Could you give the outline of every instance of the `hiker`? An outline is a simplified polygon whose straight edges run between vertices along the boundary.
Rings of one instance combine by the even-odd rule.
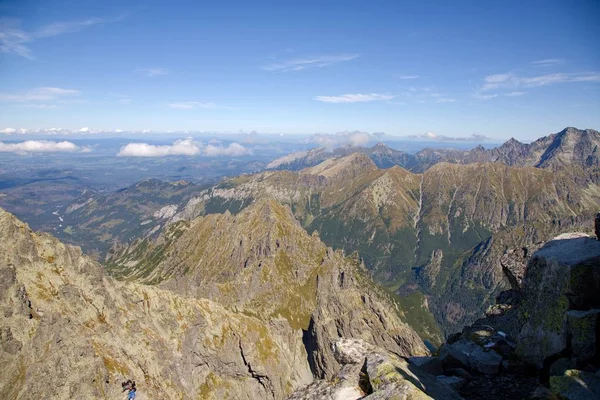
[[[127,399],[130,400],[134,400],[136,396],[136,386],[135,381],[130,380],[126,380],[128,381],[122,383],[122,385],[123,391],[128,390],[129,390]]]

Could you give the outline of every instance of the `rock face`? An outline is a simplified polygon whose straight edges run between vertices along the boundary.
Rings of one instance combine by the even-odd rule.
[[[374,288],[361,291],[359,285],[369,282],[366,276],[359,276],[356,266],[303,232],[309,242],[315,241],[314,256],[323,257],[325,267],[313,275],[298,265],[297,274],[305,272],[314,279],[313,294],[305,303],[298,303],[298,313],[307,312],[307,318],[281,312],[270,313],[279,306],[274,304],[253,315],[243,302],[231,301],[227,306],[202,298],[187,290],[165,284],[160,287],[130,282],[120,282],[106,276],[100,265],[81,254],[79,248],[64,245],[48,234],[37,234],[5,211],[0,210],[0,360],[6,372],[0,378],[0,398],[69,398],[75,396],[86,398],[114,398],[119,396],[121,381],[130,377],[137,381],[140,398],[189,399],[282,399],[313,381],[307,350],[309,344],[297,324],[314,320],[316,347],[308,348],[329,361],[332,357],[331,340],[337,340],[341,334],[356,335],[389,348],[399,354],[426,354],[423,344],[409,327],[402,323],[392,304]],[[261,239],[253,263],[276,270],[284,265],[268,257],[267,242],[275,249],[277,238],[273,237],[273,243]],[[286,208],[273,204],[263,204],[262,208],[248,209],[249,221],[259,221],[254,214],[258,209],[261,222],[269,219],[265,212],[284,212]],[[335,320],[325,321],[318,319],[324,312],[321,308],[337,303],[340,307]],[[333,376],[337,361],[322,368],[324,376]],[[291,284],[285,292],[289,298],[298,299],[299,295]],[[233,256],[243,264],[250,252]],[[328,336],[336,323],[340,325],[340,334]],[[333,292],[319,295],[319,284]],[[283,222],[268,229],[289,227]]]
[[[600,242],[583,233],[570,233],[561,235],[542,245],[532,254],[520,248],[507,252],[500,260],[513,288],[500,294],[495,305],[488,310],[487,316],[464,328],[460,334],[451,335],[441,348],[437,357],[412,357],[410,361],[424,369],[440,370],[446,375],[467,379],[457,389],[467,398],[481,399],[490,396],[494,398],[587,399],[600,398],[600,351],[600,298],[597,294],[600,289]]]
[[[569,310],[587,310],[600,307],[600,242],[584,234],[564,234],[549,242],[536,253],[529,262],[524,283],[524,298],[519,309],[523,326],[519,334],[517,353],[523,360],[542,367],[545,359],[566,349],[571,335],[567,319]],[[577,313],[571,315],[572,324],[579,319]]]
[[[596,374],[584,371],[574,370],[568,370],[561,376],[554,376],[550,378],[550,387],[553,394],[561,397],[558,398],[569,400],[581,400],[596,399],[600,398],[600,377]]]
[[[0,305],[2,312],[0,323],[2,346],[0,358],[4,373],[0,379],[0,397],[8,399],[19,398],[117,398],[120,394],[120,382],[126,378],[136,379],[141,398],[219,398],[233,397],[243,399],[283,398],[297,387],[303,386],[312,380],[300,334],[289,330],[283,335],[277,321],[266,323],[252,317],[230,311],[212,301],[186,298],[158,288],[131,283],[123,284],[105,276],[101,266],[82,255],[78,248],[62,244],[48,234],[35,234],[25,225],[0,209]]]
[[[329,377],[339,368],[331,352],[331,344],[340,337],[359,338],[404,356],[428,353],[422,341],[410,327],[400,319],[399,311],[387,294],[375,286],[358,260],[348,259],[326,247],[317,236],[310,236],[298,223],[289,209],[273,200],[261,200],[235,216],[228,213],[208,216],[174,226],[155,241],[148,239],[141,240],[116,257],[110,267],[113,273],[124,278],[153,283],[186,296],[206,297],[244,313],[263,319],[282,318],[295,330],[302,332],[312,371],[316,377]]]
[[[523,281],[527,268],[527,264],[532,254],[540,248],[544,243],[536,243],[527,247],[523,247],[515,249],[509,249],[500,259],[500,264],[507,279],[510,284],[511,288],[517,292],[521,291],[523,287]]]

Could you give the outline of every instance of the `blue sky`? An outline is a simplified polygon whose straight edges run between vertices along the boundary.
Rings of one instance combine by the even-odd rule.
[[[531,140],[569,126],[600,129],[600,2],[596,1],[320,1],[316,2],[206,1],[50,1],[4,0],[0,7],[0,130],[49,128],[121,130],[257,131],[267,133],[328,133],[351,130],[407,135],[429,132],[451,136],[484,135],[495,138]]]

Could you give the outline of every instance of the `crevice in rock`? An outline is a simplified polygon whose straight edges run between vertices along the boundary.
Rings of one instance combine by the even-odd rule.
[[[323,379],[323,377],[318,373],[315,360],[314,358],[318,347],[316,339],[313,333],[314,331],[314,320],[315,319],[311,318],[307,330],[302,330],[302,341],[307,355],[307,359],[312,375],[317,378]]]
[[[262,386],[267,393],[271,393],[271,397],[275,399],[275,392],[272,384],[268,376],[260,374],[253,370],[251,364],[246,360],[243,349],[242,344],[240,339],[239,344],[240,353],[245,366],[246,366],[252,378],[256,379],[258,383]]]
[[[547,387],[549,385],[550,371],[551,366],[558,360],[562,358],[570,358],[572,351],[571,352],[570,340],[568,340],[569,344],[565,349],[544,359],[542,368],[539,373],[540,382]]]
[[[358,385],[361,390],[367,395],[372,394],[373,390],[367,370],[367,360],[365,357],[365,360],[359,374],[359,380]]]

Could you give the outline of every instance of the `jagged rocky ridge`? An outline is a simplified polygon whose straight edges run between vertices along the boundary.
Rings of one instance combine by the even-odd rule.
[[[204,217],[190,223],[180,240],[207,225],[217,238],[226,232],[235,235],[236,227],[251,224],[268,238],[256,240],[234,254],[210,241],[208,250],[198,243],[188,251],[207,257],[211,254],[222,254],[211,260],[197,259],[193,270],[178,270],[161,276],[159,285],[118,281],[106,275],[101,266],[81,253],[79,248],[63,244],[48,234],[37,234],[4,210],[0,210],[0,315],[0,360],[6,372],[0,379],[0,398],[114,398],[119,395],[121,379],[136,378],[141,398],[193,398],[282,399],[318,378],[333,377],[341,367],[330,346],[341,337],[362,339],[400,356],[427,353],[420,339],[401,319],[393,304],[360,270],[360,264],[326,248],[316,237],[310,237],[299,227],[288,209],[270,200],[254,205],[237,216],[228,215]],[[222,296],[220,289],[230,284],[240,285],[241,291],[251,289],[250,280],[261,276],[265,283],[272,279],[273,293],[260,290],[240,299],[235,296]],[[193,285],[210,288],[208,273],[215,279],[210,299],[203,298]],[[282,262],[286,251],[298,257],[303,250],[306,256],[293,263]],[[225,268],[222,274],[208,269],[216,264]],[[296,243],[314,248],[290,249]],[[283,311],[288,300],[293,302],[293,308]],[[284,237],[293,238],[294,242],[283,242]]]
[[[532,166],[544,168],[571,165],[582,165],[587,166],[600,165],[600,133],[592,129],[580,130],[571,126],[557,133],[546,136],[528,144],[520,142],[512,138],[500,146],[492,149],[486,149],[480,145],[470,150],[466,150],[438,148],[426,148],[414,154],[391,148],[383,143],[378,143],[371,148],[357,147],[341,147],[329,151],[323,147],[301,152],[296,152],[273,161],[267,165],[267,169],[275,169],[298,170],[313,166],[327,159],[341,157],[357,152],[367,155],[379,168],[387,168],[397,165],[413,172],[423,172],[437,163],[444,162],[463,164],[486,162],[495,162],[513,166]]]
[[[311,368],[316,377],[327,377],[336,366],[329,344],[337,337],[359,337],[401,355],[426,351],[417,335],[397,318],[397,309],[386,293],[372,284],[363,268],[357,260],[349,261],[340,253],[327,248],[316,236],[309,236],[294,217],[289,208],[273,200],[261,200],[235,216],[228,213],[199,217],[190,223],[183,221],[173,225],[158,240],[143,239],[115,253],[108,265],[109,270],[120,278],[155,284],[186,296],[209,298],[243,313],[267,320],[274,318],[284,318],[292,329],[303,331]]]

